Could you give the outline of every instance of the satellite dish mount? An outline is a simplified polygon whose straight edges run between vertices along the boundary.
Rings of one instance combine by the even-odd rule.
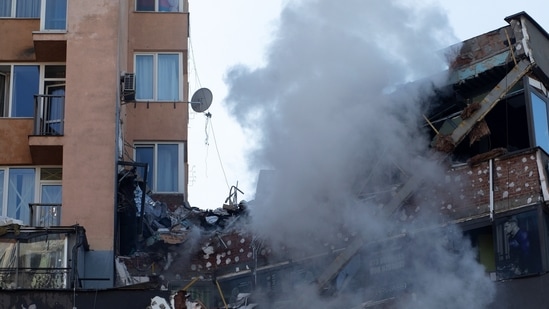
[[[191,106],[191,107],[195,112],[200,113],[205,112],[210,106],[212,102],[213,98],[212,92],[207,88],[199,88],[193,95],[190,102]]]

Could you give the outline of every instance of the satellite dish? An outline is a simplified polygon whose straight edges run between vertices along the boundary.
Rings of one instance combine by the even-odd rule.
[[[193,95],[190,102],[192,109],[196,112],[200,113],[206,111],[210,106],[212,102],[213,96],[211,91],[207,88],[201,88],[196,91]]]

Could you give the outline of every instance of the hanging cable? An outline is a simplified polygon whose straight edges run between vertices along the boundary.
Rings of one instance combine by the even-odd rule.
[[[194,73],[195,81],[198,86],[198,88],[201,88],[201,84],[200,79],[198,74],[194,56],[194,52],[191,38],[189,36],[189,49],[191,56],[192,67],[194,68]]]
[[[220,164],[224,177],[228,190],[230,187],[227,178],[225,170],[221,158],[218,147],[217,143],[213,126],[213,122],[211,120],[211,115],[209,112],[205,115],[210,119],[210,125],[215,146],[217,154]]]
[[[210,123],[211,117],[211,115],[212,114],[208,113],[204,115],[206,115],[205,130],[205,145],[208,146],[209,146],[209,139],[208,128],[208,124]]]

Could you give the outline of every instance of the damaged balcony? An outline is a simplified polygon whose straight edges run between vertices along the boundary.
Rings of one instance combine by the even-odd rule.
[[[62,160],[62,151],[64,128],[64,108],[65,103],[64,86],[63,89],[59,89],[60,94],[34,95],[35,110],[33,122],[33,135],[29,135],[29,144],[33,161],[37,164],[61,164]],[[49,93],[56,93],[54,91]]]
[[[83,264],[79,266],[78,261],[83,261],[84,252],[88,250],[85,231],[81,226],[44,228],[30,227],[25,227],[15,224],[0,224],[0,253],[0,288],[5,290],[24,289],[69,289],[79,285],[79,281],[84,280],[78,276],[83,274]]]

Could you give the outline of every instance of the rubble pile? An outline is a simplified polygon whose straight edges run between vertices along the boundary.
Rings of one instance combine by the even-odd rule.
[[[203,210],[191,206],[185,202],[171,207],[161,201],[153,199],[149,193],[143,193],[145,186],[134,171],[124,170],[119,174],[118,209],[120,232],[120,248],[118,258],[124,265],[131,276],[137,277],[147,275],[162,276],[166,281],[192,278],[196,276],[212,276],[214,272],[221,268],[231,266],[230,272],[251,267],[245,265],[253,259],[252,238],[244,229],[245,224],[239,224],[247,219],[247,208],[245,202],[227,204],[215,210]]]

